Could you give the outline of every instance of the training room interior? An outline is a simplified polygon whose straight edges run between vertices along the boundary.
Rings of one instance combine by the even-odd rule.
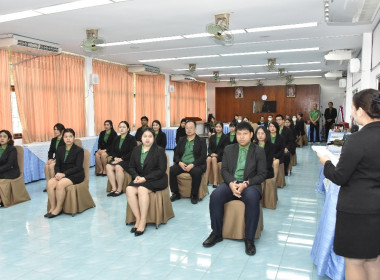
[[[319,261],[312,257],[313,245],[320,231],[318,227],[327,197],[316,190],[320,181],[320,162],[309,144],[297,149],[297,164],[286,179],[286,187],[278,189],[278,201],[276,210],[262,208],[263,226],[260,237],[255,240],[257,251],[256,256],[246,256],[242,240],[226,239],[210,249],[201,246],[211,229],[209,210],[210,195],[214,189],[209,185],[209,193],[195,206],[186,199],[173,202],[174,217],[157,227],[150,223],[144,235],[137,238],[129,233],[131,226],[126,224],[126,197],[110,198],[106,194],[107,177],[95,176],[94,154],[97,148],[97,137],[103,129],[104,120],[111,119],[116,129],[120,121],[128,121],[132,135],[141,126],[140,118],[147,115],[150,126],[153,120],[159,120],[168,138],[166,153],[172,166],[176,131],[182,118],[188,117],[197,121],[197,133],[206,139],[211,115],[224,124],[224,133],[236,114],[247,116],[252,123],[257,123],[261,117],[303,114],[307,122],[314,103],[323,114],[330,101],[338,111],[337,121],[353,125],[351,104],[353,94],[368,87],[380,90],[380,4],[378,0],[283,0],[192,1],[172,0],[49,0],[21,1],[1,0],[0,5],[0,129],[7,129],[14,135],[15,144],[24,147],[24,180],[31,200],[6,208],[0,207],[0,277],[6,279],[278,279],[345,279],[336,271],[327,271],[332,258]],[[59,122],[74,129],[90,155],[89,190],[96,207],[74,215],[63,215],[52,220],[44,218],[47,202],[44,168],[48,146],[53,135],[53,125]],[[319,130],[323,131],[323,116]]]

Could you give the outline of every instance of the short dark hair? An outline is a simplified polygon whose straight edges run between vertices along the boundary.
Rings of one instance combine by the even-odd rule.
[[[75,139],[75,131],[71,128],[65,128],[63,132],[63,136],[65,133],[69,133],[73,134],[73,135]]]
[[[185,122],[186,124],[187,120],[188,119],[184,118],[182,119],[181,119],[180,123]]]
[[[140,120],[144,120],[144,119],[148,122],[149,121],[148,117],[144,116],[142,116]]]
[[[270,140],[270,135],[268,130],[263,126],[259,126],[256,130],[254,136],[255,143],[256,141],[258,144],[259,140],[257,138],[257,134],[260,129],[263,130],[266,136],[265,141],[265,143],[268,143]]]
[[[300,115],[298,116],[303,117],[303,113],[302,112],[298,112],[297,115]]]
[[[329,105],[331,103],[332,106],[333,104],[334,103],[330,101],[331,102],[328,102]]]
[[[282,120],[284,120],[284,116],[281,114],[277,114],[275,118],[280,117],[281,117]]]
[[[60,131],[61,134],[65,129],[64,125],[60,123],[56,123],[53,128],[55,128],[59,131]]]
[[[153,129],[149,127],[147,127],[142,130],[142,135],[147,131],[151,133],[152,134],[154,139],[155,139],[155,133]]]
[[[269,129],[269,125],[272,124],[275,126],[277,135],[279,134],[279,130],[280,130],[278,123],[276,121],[272,121],[268,123],[268,131]]]
[[[243,130],[248,130],[250,132],[254,132],[253,128],[250,123],[246,122],[241,122],[239,123],[238,123],[236,127],[236,131]]]
[[[236,121],[232,121],[229,125],[229,127],[236,127],[237,123]]]
[[[186,122],[186,124],[191,123],[193,123],[196,128],[196,122],[194,120],[190,119],[189,118]]]
[[[215,126],[219,124],[219,126],[220,124],[223,130],[223,122],[221,121],[217,121],[215,124]]]
[[[244,116],[243,119],[244,121],[245,117],[248,121],[250,120],[248,116]]]
[[[8,136],[9,140],[7,144],[10,145],[14,145],[14,140],[12,138],[12,133],[11,135],[10,131],[6,130],[2,130],[1,129],[0,134],[3,133],[4,133]]]
[[[128,122],[126,121],[122,121],[118,124],[121,125],[119,124],[123,123],[127,126],[128,130],[128,133],[127,134],[131,133],[130,132],[130,126]]]
[[[380,93],[378,90],[370,89],[366,89],[356,93],[353,97],[353,103],[356,109],[362,108],[367,114],[371,119],[378,118],[380,118]]]

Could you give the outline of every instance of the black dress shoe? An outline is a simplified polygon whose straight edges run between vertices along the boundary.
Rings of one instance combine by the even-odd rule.
[[[221,236],[217,236],[212,233],[211,233],[208,238],[204,241],[202,245],[205,247],[211,247],[215,245],[217,243],[223,241],[223,238]]]
[[[192,194],[191,199],[191,203],[193,204],[197,204],[199,200],[198,200],[197,196],[193,196]]]
[[[63,210],[61,210],[62,211],[57,214],[58,215],[51,214],[53,213],[47,213],[50,214],[46,217],[50,218],[54,218],[62,214],[63,212]]]
[[[43,191],[43,192],[47,192],[47,191],[46,187]]]
[[[251,256],[256,254],[256,248],[253,240],[247,239],[243,240],[245,241],[245,250],[246,254]]]
[[[211,187],[216,188],[217,188],[217,185],[214,185]]]
[[[117,191],[115,192],[114,192],[112,196],[115,197],[122,195],[123,192],[121,191],[122,192]]]
[[[43,216],[47,218],[48,218],[48,216],[52,213],[48,212]]]
[[[171,201],[173,202],[180,199],[181,198],[179,193],[173,193],[171,197],[170,198]]]
[[[131,233],[135,233],[137,230],[136,226],[135,228],[134,226],[130,231]]]
[[[145,227],[143,231],[138,231],[136,228],[135,234],[134,232],[135,236],[139,236],[144,234],[146,227]]]
[[[116,191],[112,191],[106,195],[108,196],[109,197],[113,196]]]

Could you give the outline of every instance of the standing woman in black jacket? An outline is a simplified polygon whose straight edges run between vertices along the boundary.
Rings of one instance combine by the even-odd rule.
[[[364,127],[360,131],[348,136],[343,147],[338,164],[334,166],[328,156],[318,155],[324,167],[324,176],[341,187],[339,193],[337,205],[336,224],[334,242],[334,251],[345,258],[345,275],[347,280],[360,279],[380,279],[380,148],[380,92],[372,89],[365,89],[353,95],[352,114],[356,122]]]
[[[129,184],[126,190],[127,202],[136,218],[135,226],[131,230],[131,232],[138,236],[144,233],[146,225],[146,221],[149,205],[149,193],[162,190],[168,187],[168,177],[166,172],[167,168],[167,159],[164,149],[155,143],[155,132],[150,128],[146,128],[142,134],[142,145],[135,147],[132,153],[128,172],[132,175],[132,180]]]
[[[120,135],[115,138],[110,148],[107,152],[112,158],[106,166],[107,175],[110,183],[112,187],[111,192],[106,196],[118,196],[122,194],[123,190],[122,190],[124,179],[124,171],[128,172],[130,158],[132,153],[133,148],[137,145],[136,139],[130,133],[130,127],[128,121],[121,121],[119,124],[119,131]]]
[[[166,149],[167,141],[166,135],[162,130],[160,121],[156,120],[155,119],[152,123],[152,127],[154,132],[155,139],[155,143],[159,146],[163,148],[164,150]]]
[[[181,137],[185,137],[186,135],[185,127],[187,119],[183,118],[184,119],[181,119],[180,125],[177,129],[176,134],[176,144],[178,144],[179,140]]]
[[[54,125],[54,133],[55,137],[51,139],[51,142],[50,147],[48,153],[48,160],[46,164],[45,165],[45,177],[47,182],[52,178],[55,176],[55,172],[54,168],[56,160],[55,159],[55,155],[58,148],[58,147],[66,145],[62,139],[63,132],[65,128],[63,124],[59,123],[58,123]],[[45,187],[44,192],[46,192],[46,188]]]
[[[0,179],[17,179],[20,175],[20,170],[18,165],[17,156],[17,151],[14,146],[14,142],[12,138],[12,134],[7,130],[1,130],[0,133]]]
[[[107,158],[109,156],[107,153],[107,149],[108,149],[112,146],[113,141],[117,136],[117,134],[113,127],[113,123],[111,120],[107,120],[104,122],[104,126],[105,130],[102,131],[99,136],[98,141],[98,149],[95,154],[96,167],[97,166],[98,167],[98,171],[97,176],[106,176],[106,172]]]
[[[83,167],[84,155],[84,150],[80,147],[74,144],[75,136],[74,129],[68,128],[63,131],[63,140],[65,145],[58,148],[56,152],[55,176],[48,181],[47,187],[47,191],[50,203],[50,209],[44,216],[48,218],[53,218],[61,214],[63,205],[66,195],[66,187],[83,182],[85,175]]]
[[[284,153],[285,145],[282,137],[279,133],[280,128],[276,121],[272,121],[268,123],[268,129],[270,133],[270,138],[271,142],[274,146],[274,152],[273,165],[275,172],[274,177],[277,178],[278,173],[277,175],[278,170],[277,166],[278,166],[284,162]]]
[[[209,140],[208,153],[206,161],[207,165],[206,170],[206,180],[208,180],[211,168],[213,171],[214,177],[213,188],[216,188],[218,179],[219,172],[218,163],[222,161],[223,154],[225,146],[227,145],[229,140],[223,132],[223,122],[219,121],[215,125],[215,134],[211,135]]]

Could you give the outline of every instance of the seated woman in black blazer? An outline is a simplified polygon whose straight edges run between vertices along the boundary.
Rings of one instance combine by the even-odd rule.
[[[156,120],[155,119],[152,123],[152,127],[154,131],[155,141],[156,144],[161,147],[165,150],[166,149],[167,141],[166,135],[163,131],[162,133],[161,125],[160,121]]]
[[[186,124],[187,119],[183,118],[180,123],[180,125],[177,129],[176,134],[176,144],[177,144],[180,138],[186,136],[185,126]]]
[[[121,121],[118,127],[120,135],[115,138],[110,149],[106,151],[112,158],[106,166],[107,175],[112,188],[111,192],[106,196],[113,196],[113,197],[121,195],[123,191],[122,189],[124,180],[124,171],[128,172],[130,158],[132,153],[133,148],[137,146],[136,138],[129,134],[130,130],[129,122],[125,121]]]
[[[284,153],[285,145],[282,137],[279,133],[279,126],[276,121],[272,121],[268,123],[268,129],[270,133],[270,138],[271,142],[274,146],[274,153],[273,164],[275,169],[278,170],[275,167],[280,164],[283,163],[284,157]],[[275,177],[277,177],[277,174],[275,174]]]
[[[143,131],[142,138],[142,145],[134,148],[131,157],[128,172],[132,175],[132,180],[129,184],[126,190],[127,201],[136,219],[135,225],[130,231],[137,236],[141,235],[144,233],[146,225],[146,221],[149,205],[149,193],[162,190],[168,187],[168,177],[166,172],[167,168],[167,159],[164,149],[155,143],[155,133],[151,128],[147,128]]]
[[[263,126],[259,126],[255,133],[254,139],[255,138],[256,143],[265,150],[266,157],[267,161],[267,170],[266,179],[269,179],[274,177],[274,171],[273,167],[274,161],[274,156],[275,148],[273,144],[271,143],[269,131]],[[277,161],[276,165],[277,163],[278,165],[278,159]]]
[[[107,120],[104,122],[104,126],[105,130],[100,133],[98,141],[98,149],[95,154],[95,158],[96,164],[97,165],[99,169],[99,173],[95,174],[98,176],[106,176],[106,172],[107,158],[109,156],[107,153],[107,149],[108,149],[112,146],[113,141],[117,136],[117,134],[113,127],[113,124],[111,120]]]
[[[20,175],[20,170],[18,165],[17,156],[17,151],[14,146],[14,142],[12,138],[12,134],[7,130],[1,130],[0,133],[0,179],[17,179]]]
[[[217,187],[218,176],[219,172],[218,163],[222,161],[223,154],[225,146],[227,145],[229,140],[223,132],[223,123],[219,121],[215,125],[215,134],[211,135],[209,140],[208,153],[206,161],[207,165],[206,172],[206,179],[208,180],[211,167],[212,168],[214,176],[213,188]]]
[[[227,145],[237,143],[236,136],[236,125],[237,125],[236,121],[232,121],[229,125],[230,132],[227,135]]]
[[[55,164],[55,154],[58,147],[66,145],[62,139],[63,132],[65,128],[63,124],[59,123],[58,123],[54,125],[54,133],[55,137],[51,139],[51,142],[50,147],[48,153],[48,160],[45,166],[45,177],[47,182],[52,178],[55,176],[55,172],[54,168]],[[44,192],[46,192],[46,188],[45,187]]]
[[[48,181],[47,186],[47,191],[50,203],[50,209],[44,216],[48,218],[53,218],[61,214],[63,205],[66,195],[65,187],[83,182],[85,177],[85,173],[83,168],[84,154],[84,150],[80,147],[74,144],[75,136],[74,130],[70,128],[66,128],[63,133],[63,140],[65,144],[57,149],[56,153],[55,176]]]

